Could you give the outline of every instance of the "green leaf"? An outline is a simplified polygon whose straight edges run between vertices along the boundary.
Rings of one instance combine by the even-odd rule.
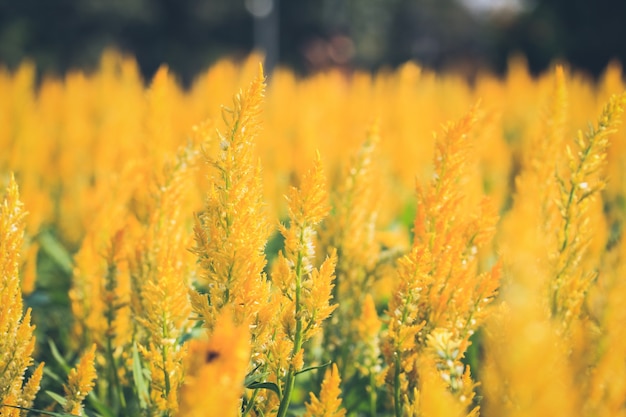
[[[53,380],[59,384],[62,385],[64,382],[62,378],[60,377],[48,367],[44,367],[43,369],[44,375],[48,376]]]
[[[58,394],[54,392],[48,390],[44,391],[58,403],[62,406],[64,406],[65,405],[67,401],[65,398]]]
[[[244,386],[247,387],[251,384],[259,381],[266,378],[269,374],[269,372],[263,372],[255,374],[255,373],[259,368],[261,365],[259,364],[251,371],[246,375],[244,382]]]
[[[302,374],[310,371],[324,368],[330,365],[331,363],[331,361],[328,362],[317,366],[313,366],[306,368],[305,368],[297,372],[296,371],[296,375]]]
[[[198,321],[194,325],[189,331],[181,336],[178,341],[179,346],[183,345],[188,341],[192,339],[195,339],[199,337],[206,331],[203,326],[202,322]]]
[[[70,373],[71,368],[67,363],[63,357],[58,350],[53,340],[49,338],[48,344],[49,342],[50,349],[53,356],[59,365],[62,367],[66,374]]]
[[[136,342],[133,343],[132,352],[133,361],[132,368],[133,378],[136,386],[140,404],[141,409],[147,409],[147,404],[145,400],[148,396],[148,387],[144,378],[143,369],[141,365],[141,361],[139,355]]]
[[[252,389],[267,389],[274,392],[279,396],[280,396],[279,388],[278,387],[275,383],[267,382],[254,382],[249,385],[246,386],[247,388]]]
[[[38,235],[38,241],[43,251],[68,275],[72,274],[74,265],[73,266],[73,261],[71,256],[65,247],[49,232],[45,231]]]
[[[88,394],[87,400],[89,401],[89,405],[95,409],[99,413],[104,417],[115,417],[115,414],[95,395],[93,391]]]
[[[40,414],[47,415],[55,417],[77,417],[77,416],[73,414],[63,413],[59,413],[43,410],[38,409],[19,406],[15,405],[1,404],[3,408],[4,407],[8,407],[17,409],[21,410],[25,410]]]

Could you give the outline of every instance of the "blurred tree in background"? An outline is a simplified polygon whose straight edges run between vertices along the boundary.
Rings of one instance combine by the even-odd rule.
[[[536,0],[527,11],[494,30],[496,50],[490,52],[492,61],[499,71],[504,68],[506,54],[513,50],[522,51],[528,58],[531,69],[536,72],[545,68],[556,57],[565,59],[574,66],[585,70],[596,76],[604,69],[610,60],[616,59],[623,63],[626,59],[626,1],[618,0]]]
[[[269,68],[277,64],[288,65],[303,74],[331,66],[370,69],[397,65],[411,59],[438,70],[451,69],[470,76],[480,67],[502,72],[511,53],[520,52],[527,56],[532,71],[544,70],[556,58],[564,59],[596,76],[612,58],[623,61],[626,56],[626,2],[610,0],[390,0],[7,0],[0,0],[0,63],[13,69],[24,59],[34,60],[40,71],[61,74],[71,68],[94,68],[104,48],[113,47],[135,56],[145,76],[150,77],[161,63],[167,63],[186,83],[217,59],[226,55],[243,56],[255,48],[265,50]]]

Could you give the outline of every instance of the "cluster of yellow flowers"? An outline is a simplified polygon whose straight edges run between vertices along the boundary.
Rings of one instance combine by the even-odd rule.
[[[620,66],[611,65],[597,83],[561,66],[541,77],[531,78],[522,59],[512,59],[506,78],[480,75],[471,83],[451,75],[438,75],[409,63],[392,72],[346,74],[332,71],[302,79],[280,68],[267,81],[256,55],[239,64],[221,60],[184,90],[163,66],[145,88],[133,60],[108,52],[94,74],[70,73],[63,80],[35,77],[34,67],[26,63],[13,73],[0,69],[0,182],[6,190],[0,210],[0,415],[203,416],[547,416],[551,415],[626,416],[626,336],[623,332],[626,259],[626,135],[620,128],[626,96]],[[45,322],[45,315],[24,307],[42,279],[69,280],[69,337],[49,341],[31,325]],[[68,377],[65,384],[42,360],[60,362]]]

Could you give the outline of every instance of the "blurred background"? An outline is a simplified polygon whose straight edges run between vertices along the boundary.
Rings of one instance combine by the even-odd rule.
[[[135,56],[145,77],[149,79],[161,63],[167,63],[184,84],[189,84],[198,73],[223,56],[243,57],[254,49],[265,52],[267,70],[283,64],[303,75],[339,65],[347,69],[376,70],[387,67],[392,68],[411,59],[436,70],[451,70],[470,77],[483,68],[501,74],[511,53],[519,52],[526,56],[531,70],[535,73],[545,70],[555,59],[565,60],[575,67],[597,77],[612,58],[623,62],[626,58],[626,1],[616,0],[242,0],[0,0],[0,65],[13,69],[24,59],[34,60],[40,72],[60,75],[73,68],[91,69],[96,66],[104,48],[114,48]]]

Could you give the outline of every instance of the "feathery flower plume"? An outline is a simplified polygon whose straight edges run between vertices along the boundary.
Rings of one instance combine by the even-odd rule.
[[[269,225],[264,213],[260,166],[254,159],[254,144],[260,128],[260,117],[264,88],[264,75],[260,66],[258,75],[245,92],[241,92],[235,96],[232,109],[223,108],[224,129],[217,132],[216,138],[219,142],[219,155],[214,158],[207,155],[207,162],[210,167],[210,186],[203,211],[197,215],[194,252],[198,257],[202,271],[199,281],[201,293],[191,295],[193,308],[204,320],[208,328],[212,329],[219,311],[227,305],[233,306],[236,323],[249,322],[253,327],[253,346],[263,329],[257,318],[269,296],[269,287],[263,271],[266,261],[263,251],[269,232]]]
[[[255,143],[260,131],[261,110],[265,86],[262,68],[259,64],[258,75],[246,90],[235,96],[232,109],[223,108],[224,127],[213,134],[207,131],[208,124],[197,127],[196,134],[203,137],[208,145],[217,140],[217,157],[206,156],[207,164],[210,168],[208,190],[203,210],[196,216],[194,253],[197,257],[200,269],[198,280],[198,290],[190,293],[192,309],[202,319],[210,334],[215,330],[215,322],[224,308],[230,309],[236,324],[248,324],[251,335],[251,366],[260,371],[262,380],[268,376],[265,359],[275,327],[278,297],[272,297],[270,284],[263,270],[266,264],[264,249],[270,230],[263,201],[262,175],[259,161],[255,159]],[[263,407],[273,407],[270,403],[276,399],[258,395],[259,390],[255,390],[251,398],[247,398],[246,407],[253,407],[258,402]]]
[[[499,267],[479,274],[477,256],[479,248],[489,243],[494,236],[497,217],[488,200],[483,198],[478,211],[472,210],[464,194],[463,185],[474,174],[466,158],[468,151],[468,136],[475,121],[474,109],[457,123],[445,125],[442,138],[437,138],[434,164],[435,172],[429,188],[417,187],[418,208],[414,224],[415,239],[410,253],[399,260],[397,284],[388,308],[388,331],[383,346],[383,353],[388,365],[387,380],[392,390],[396,416],[401,416],[404,408],[417,400],[414,395],[420,380],[418,361],[425,354],[434,356],[442,377],[459,402],[465,406],[471,405],[473,384],[467,384],[466,371],[460,361],[469,344],[469,339],[485,316],[488,305],[494,297],[499,284]],[[430,344],[431,350],[425,349]]]
[[[32,356],[35,344],[35,340],[33,335],[34,327],[30,324],[31,316],[31,309],[27,310],[23,316],[23,304],[19,273],[21,252],[23,243],[25,212],[19,197],[18,186],[12,174],[0,207],[0,416],[20,416],[20,410],[2,405],[29,407],[38,391],[44,364],[40,364],[27,383],[23,383],[25,370],[33,363]]]
[[[302,177],[299,188],[292,187],[287,196],[290,223],[288,228],[281,224],[279,228],[285,240],[285,250],[277,259],[272,272],[272,280],[281,291],[281,317],[282,331],[274,339],[274,347],[283,345],[282,339],[286,339],[291,347],[286,363],[284,357],[272,354],[269,359],[273,362],[279,361],[287,365],[287,369],[279,369],[279,375],[285,374],[283,380],[279,382],[281,398],[277,416],[282,417],[286,415],[291,399],[297,372],[303,368],[303,344],[321,330],[322,322],[327,319],[337,306],[329,304],[332,294],[334,274],[337,259],[334,251],[318,268],[314,268],[316,228],[328,213],[329,209],[325,178],[320,158],[318,153],[313,168]]]
[[[94,363],[95,359],[96,345],[94,344],[80,359],[78,365],[69,372],[68,379],[68,383],[64,386],[66,403],[62,406],[65,412],[76,415],[82,415],[82,403],[93,388],[97,377]]]
[[[333,364],[331,369],[327,369],[322,384],[319,399],[312,393],[310,402],[305,405],[306,407],[305,417],[344,417],[346,414],[346,410],[342,408],[342,402],[340,397],[341,393],[340,384],[341,380],[337,366]]]
[[[596,276],[597,266],[585,267],[584,262],[588,246],[594,233],[591,218],[594,202],[598,194],[605,186],[605,173],[608,148],[610,144],[609,138],[615,133],[626,104],[626,92],[618,96],[612,96],[604,108],[596,127],[590,127],[587,133],[578,132],[574,142],[574,148],[567,146],[568,177],[563,177],[560,171],[556,173],[560,191],[557,204],[561,218],[557,245],[556,274],[550,289],[551,310],[553,315],[564,318],[566,325],[581,315],[581,309],[591,284]]]
[[[185,229],[185,197],[193,183],[190,177],[194,163],[195,154],[186,148],[178,157],[174,165],[165,169],[162,180],[155,180],[154,205],[150,210],[150,217],[136,248],[134,259],[131,259],[131,273],[134,290],[132,303],[138,326],[136,338],[147,367],[150,371],[150,408],[169,415],[175,414],[178,406],[177,392],[183,381],[183,363],[184,351],[179,339],[188,331],[191,324],[188,319],[191,312],[188,277],[193,263],[186,248],[190,245],[187,227]]]

